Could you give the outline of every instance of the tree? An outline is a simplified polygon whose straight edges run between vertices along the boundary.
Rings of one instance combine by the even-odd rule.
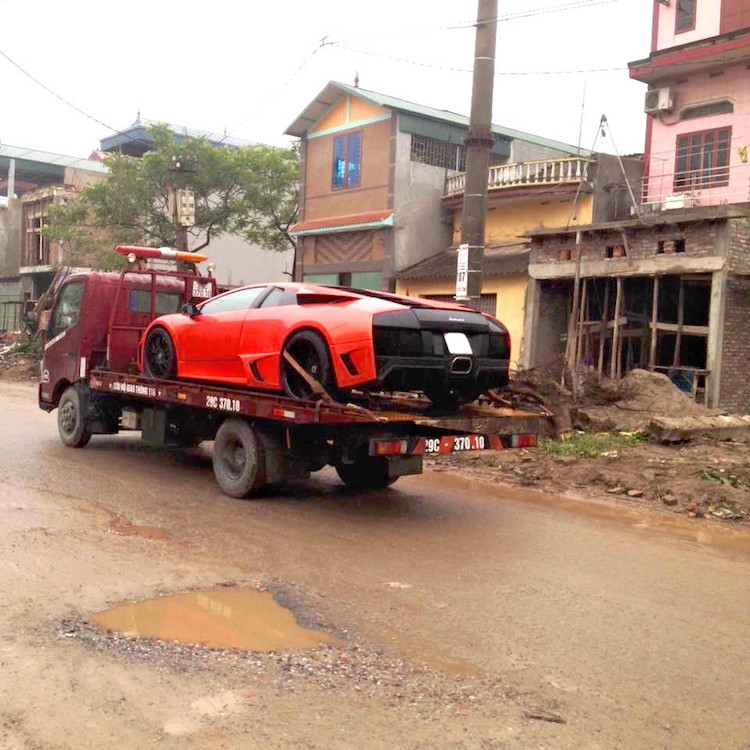
[[[296,246],[287,230],[296,218],[299,171],[299,154],[296,146],[282,148],[260,145],[233,148],[213,145],[204,139],[187,137],[178,143],[173,132],[165,126],[155,126],[150,129],[155,147],[140,158],[115,154],[104,157],[110,173],[103,180],[85,187],[79,194],[52,208],[45,232],[63,247],[68,258],[98,266],[106,265],[115,244],[138,244],[174,247],[177,233],[169,208],[169,187],[174,184],[173,156],[190,165],[186,181],[195,194],[195,226],[190,229],[190,250],[210,249],[210,242],[223,234],[233,234],[273,251],[282,251]]]

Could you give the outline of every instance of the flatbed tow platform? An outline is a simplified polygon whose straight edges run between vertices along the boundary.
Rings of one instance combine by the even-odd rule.
[[[466,405],[454,412],[438,412],[424,399],[407,395],[352,394],[350,404],[323,400],[303,401],[277,394],[185,381],[156,379],[95,368],[79,386],[81,398],[78,411],[84,427],[81,439],[75,440],[80,423],[70,424],[71,410],[59,405],[58,422],[63,442],[74,447],[84,446],[91,434],[110,434],[125,430],[141,430],[143,442],[151,446],[192,447],[205,440],[213,440],[213,469],[221,489],[232,497],[249,497],[265,486],[289,476],[304,476],[332,464],[345,485],[362,489],[376,489],[390,485],[402,475],[421,473],[424,457],[459,452],[506,449],[536,445],[539,414],[478,405]]]

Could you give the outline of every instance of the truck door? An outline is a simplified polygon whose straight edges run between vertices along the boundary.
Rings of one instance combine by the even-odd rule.
[[[45,338],[46,341],[42,363],[41,382],[41,400],[53,403],[57,385],[64,380],[72,384],[77,381],[81,372],[85,375],[86,362],[79,362],[79,354],[82,328],[81,313],[85,287],[85,279],[78,278],[65,283],[60,290],[50,316]]]

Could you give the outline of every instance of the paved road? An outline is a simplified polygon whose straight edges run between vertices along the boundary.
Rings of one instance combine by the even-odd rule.
[[[479,484],[437,472],[401,480],[391,492],[357,495],[341,488],[332,472],[280,488],[277,496],[242,503],[219,494],[204,454],[183,457],[141,448],[131,436],[95,437],[85,450],[65,449],[57,439],[55,417],[37,410],[33,388],[0,381],[0,596],[5,605],[0,616],[0,744],[1,748],[182,747],[750,748],[747,708],[750,697],[750,534],[724,526]],[[253,666],[194,654],[188,659],[157,648],[131,653],[106,648],[71,624],[113,604],[215,584],[258,582],[280,591],[302,619],[327,626],[359,660],[356,671],[382,670],[383,680],[364,690],[356,675],[322,679],[320,664]],[[401,684],[388,679],[389,670],[404,674]]]

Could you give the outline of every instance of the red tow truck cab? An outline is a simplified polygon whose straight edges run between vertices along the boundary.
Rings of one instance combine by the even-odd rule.
[[[45,343],[39,382],[39,407],[48,412],[57,407],[63,393],[68,387],[86,379],[92,370],[102,368],[112,371],[134,373],[139,340],[143,331],[154,318],[161,314],[178,312],[187,301],[210,298],[217,293],[216,280],[209,276],[200,276],[192,264],[189,271],[146,268],[146,258],[154,257],[179,260],[172,251],[124,246],[118,246],[117,253],[128,256],[128,267],[119,272],[77,272],[66,275],[52,294],[50,309],[42,313],[46,323],[43,333]],[[193,263],[206,257],[188,254]]]

